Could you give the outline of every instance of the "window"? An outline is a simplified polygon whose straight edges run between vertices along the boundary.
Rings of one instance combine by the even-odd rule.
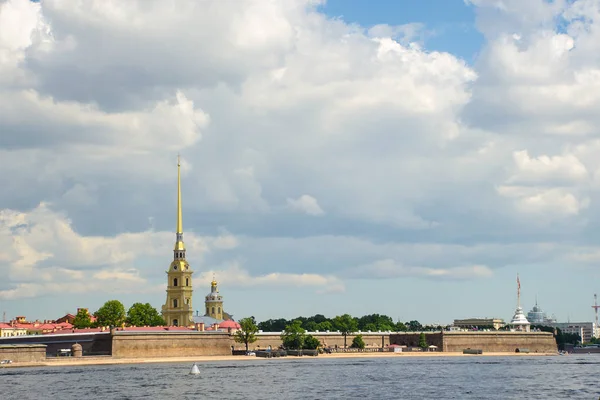
[[[173,326],[178,326],[178,320],[176,319],[174,319],[172,323]]]
[[[189,278],[186,278],[186,282],[185,280],[186,283],[186,286],[189,286]]]
[[[173,286],[177,287],[178,285],[178,279],[176,278],[174,278],[173,282]]]
[[[185,304],[189,304],[189,298],[186,298],[185,300]]]
[[[218,308],[218,314],[222,313],[221,312],[221,310],[219,306]]]
[[[209,313],[209,307],[206,307],[206,315],[210,314]]]
[[[173,305],[175,308],[178,307],[178,303],[177,299],[173,299]]]
[[[215,307],[212,307],[212,314],[215,314]]]

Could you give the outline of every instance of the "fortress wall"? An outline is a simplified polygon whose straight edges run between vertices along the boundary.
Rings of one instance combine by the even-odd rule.
[[[22,345],[0,345],[0,360],[6,360],[4,359],[12,360],[12,362],[40,362],[46,360],[46,346],[39,344],[35,345],[20,344]]]
[[[112,338],[112,357],[142,358],[163,357],[231,355],[231,350],[232,340],[229,334],[224,332],[138,332],[116,331]]]
[[[420,332],[398,332],[390,334],[390,344],[403,345],[409,347],[418,347],[419,344]],[[425,332],[426,341],[428,346],[434,345],[438,347],[438,351],[442,351],[443,347],[442,332]]]
[[[461,352],[465,348],[480,349],[484,352],[509,352],[514,353],[517,348],[526,349],[533,353],[550,353],[557,352],[557,346],[553,334],[548,332],[515,332],[498,331],[494,332],[444,332],[442,336],[443,340],[443,351],[452,352]]]
[[[249,345],[250,350],[266,349],[270,346],[275,349],[282,345],[282,343],[279,332],[263,332],[257,334],[257,341]],[[361,334],[367,347],[378,347],[390,345],[390,333],[373,333],[360,333],[347,336],[347,345],[349,348],[355,336]],[[324,347],[344,347],[344,338],[340,333],[334,332],[309,332],[309,334],[317,338]],[[235,342],[232,335],[231,343],[236,349],[240,350],[245,349],[245,345]]]
[[[98,332],[55,334],[36,335],[26,336],[18,336],[3,338],[0,339],[0,345],[10,344],[27,345],[39,344],[46,345],[46,352],[47,356],[55,356],[60,349],[70,349],[73,344],[77,343],[82,345],[84,355],[111,354],[111,339],[110,332]]]

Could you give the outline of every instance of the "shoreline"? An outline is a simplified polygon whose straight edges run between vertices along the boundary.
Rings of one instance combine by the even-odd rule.
[[[10,364],[0,365],[0,371],[4,368],[49,367],[82,366],[115,365],[136,364],[171,363],[204,363],[209,362],[232,361],[260,362],[266,360],[277,360],[282,362],[301,359],[322,359],[357,358],[381,358],[398,357],[402,358],[427,357],[525,357],[556,356],[558,353],[512,353],[492,352],[476,355],[459,352],[415,352],[397,353],[389,352],[387,353],[345,353],[321,354],[315,357],[307,356],[298,357],[294,356],[267,359],[253,356],[194,356],[172,357],[132,358],[114,358],[110,356],[93,356],[77,358],[70,357],[58,358],[51,358],[41,362],[17,362]]]

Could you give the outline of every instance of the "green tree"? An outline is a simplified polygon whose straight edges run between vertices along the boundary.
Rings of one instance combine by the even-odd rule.
[[[285,326],[284,330],[281,335],[282,342],[285,348],[295,350],[304,348],[303,347],[305,336],[305,331],[302,327],[302,323],[300,320],[296,320]]]
[[[154,307],[149,303],[144,304],[139,302],[132,305],[127,312],[127,317],[126,321],[128,325],[135,326],[162,326],[167,324],[162,317]]]
[[[73,327],[80,329],[85,328],[91,327],[92,323],[91,322],[91,318],[87,309],[83,308],[79,309],[73,321]]]
[[[374,314],[366,315],[358,319],[358,329],[365,331],[365,330],[378,331],[389,331],[394,330],[395,325],[392,318],[386,315]]]
[[[401,322],[397,322],[395,325],[395,331],[400,332],[406,332],[408,330],[407,326],[403,323]]]
[[[352,343],[350,347],[353,348],[364,349],[365,347],[365,343],[363,339],[362,335],[358,335],[354,337]]]
[[[321,344],[319,340],[313,336],[311,335],[306,335],[304,338],[303,349],[305,349],[316,350]]]
[[[122,325],[126,318],[125,309],[123,305],[119,300],[114,300],[108,301],[93,314],[97,319],[97,326],[118,326]]]
[[[377,332],[378,328],[377,328],[376,324],[372,323],[367,323],[369,324],[363,325],[365,326],[360,329],[364,331]]]
[[[266,321],[260,322],[258,325],[259,330],[261,330],[265,332],[282,332],[285,328],[288,323],[289,323],[286,319],[280,318],[282,319],[270,319]]]
[[[413,320],[406,323],[407,329],[408,331],[413,332],[421,331],[423,327],[422,326],[418,321],[414,320]]]
[[[244,318],[239,321],[241,329],[235,332],[234,339],[237,343],[241,343],[245,344],[246,348],[246,353],[249,349],[249,344],[253,343],[257,340],[256,333],[258,332],[258,328],[255,322],[254,317]]]
[[[358,330],[358,325],[357,320],[348,314],[343,314],[343,315],[335,317],[333,321],[334,328],[340,331],[340,332],[344,337],[344,348],[348,347],[347,346],[347,335],[354,333]]]
[[[426,337],[425,333],[421,332],[419,336],[419,347],[423,349],[426,349],[428,346],[426,339]]]
[[[318,323],[317,328],[320,332],[324,332],[333,330],[333,324],[329,320]]]
[[[318,323],[317,323],[313,320],[308,320],[310,321],[306,321],[303,325],[303,328],[307,331],[311,332],[315,332],[318,328]]]

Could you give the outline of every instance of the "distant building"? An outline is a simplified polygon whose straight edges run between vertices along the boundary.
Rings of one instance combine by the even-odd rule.
[[[22,336],[27,335],[27,328],[23,327],[19,327],[9,324],[4,323],[0,323],[0,337],[5,337]]]
[[[560,323],[555,322],[547,325],[552,327],[559,328],[563,333],[576,334],[580,336],[582,342],[590,342],[592,337],[599,338],[598,328],[594,322],[572,322]]]
[[[476,327],[492,327],[497,330],[505,326],[506,325],[503,319],[493,318],[470,318],[466,319],[454,319],[453,326],[461,328],[465,328],[468,329]]]
[[[57,319],[53,322],[58,324],[67,322],[65,323],[73,324],[73,322],[76,316],[76,315],[69,313],[58,319]],[[78,314],[81,310],[85,310],[90,318],[90,322],[96,322],[97,318],[91,314],[89,312],[88,308],[77,308],[77,312]]]
[[[37,335],[54,332],[60,330],[72,328],[72,325],[67,322],[58,323],[47,321],[38,321],[28,322],[24,316],[19,316],[7,323],[0,323],[0,337],[7,337],[31,335]]]
[[[554,317],[549,318],[545,312],[539,307],[536,298],[536,303],[534,307],[529,311],[527,315],[527,319],[531,324],[542,325],[546,325],[557,322]]]

